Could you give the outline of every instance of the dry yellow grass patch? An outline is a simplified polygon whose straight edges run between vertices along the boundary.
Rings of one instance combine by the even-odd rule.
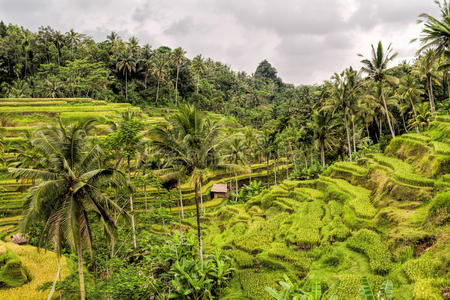
[[[21,246],[13,243],[0,241],[0,249],[6,247],[15,253],[19,257],[23,264],[28,270],[32,278],[30,282],[18,288],[4,289],[0,289],[0,299],[5,300],[28,299],[46,299],[49,292],[36,291],[37,287],[45,282],[54,280],[57,272],[57,264],[56,253],[49,251],[41,250],[37,253],[37,248],[32,246],[26,245]],[[62,279],[69,274],[69,269],[65,258],[61,256],[61,273]]]

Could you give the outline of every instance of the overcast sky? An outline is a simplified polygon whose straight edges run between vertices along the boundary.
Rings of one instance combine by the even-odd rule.
[[[71,0],[0,0],[0,19],[7,23],[19,24],[34,31],[41,25],[48,25],[63,32],[73,28],[92,37],[98,41],[103,40],[112,31],[118,32],[125,40],[132,35],[136,36],[141,44],[148,43],[155,47],[166,45],[173,48],[181,45],[187,52],[187,56],[192,57],[200,53],[231,66],[232,70],[242,70],[252,74],[261,60],[267,59],[276,67],[282,80],[298,85],[318,83],[350,65],[360,67],[358,53],[370,55],[370,44],[381,40],[386,43],[392,42],[394,48],[399,54],[399,60],[412,58],[419,45],[408,42],[420,34],[421,25],[416,24],[417,16],[423,12],[437,15],[438,9],[432,0],[247,0]]]

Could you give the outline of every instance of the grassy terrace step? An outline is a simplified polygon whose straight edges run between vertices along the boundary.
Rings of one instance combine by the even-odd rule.
[[[99,100],[95,100],[91,98],[0,98],[0,102],[25,102],[29,103],[36,102],[49,102],[62,101],[74,103],[88,103],[102,101],[100,102],[104,102],[106,101]]]
[[[375,153],[370,155],[375,161],[384,166],[390,169],[395,177],[398,181],[406,183],[410,185],[413,185],[427,187],[434,187],[434,180],[415,173],[411,165],[399,159],[393,158],[394,157],[389,157],[379,153]]]
[[[370,197],[372,192],[371,191],[360,186],[356,186],[351,184],[345,180],[341,179],[336,179],[324,176],[320,176],[319,181],[330,183],[334,184],[337,188],[345,193],[351,197],[346,200],[350,207],[354,209],[355,212],[358,217],[366,218],[370,218],[374,217],[377,211],[371,202]]]

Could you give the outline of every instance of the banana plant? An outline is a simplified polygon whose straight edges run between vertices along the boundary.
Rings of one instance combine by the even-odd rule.
[[[375,294],[366,276],[362,276],[362,285],[359,290],[359,295],[358,300],[392,300],[393,298],[393,283],[389,280],[387,280],[383,282],[379,291],[375,296]]]
[[[312,277],[307,278],[304,283],[301,287],[294,283],[284,274],[284,281],[280,281],[279,283],[283,290],[279,292],[269,286],[264,289],[271,295],[273,299],[278,300],[324,300],[326,299],[331,300],[338,300],[337,295],[333,294],[334,285],[329,289],[323,293],[322,292],[320,280]],[[306,291],[307,288],[310,291]]]

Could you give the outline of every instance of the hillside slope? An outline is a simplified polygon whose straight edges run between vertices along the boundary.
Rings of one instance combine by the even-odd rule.
[[[386,278],[392,279],[395,289],[395,299],[441,299],[440,290],[450,285],[449,205],[450,201],[450,117],[439,116],[428,131],[422,134],[408,134],[395,138],[383,153],[375,153],[355,162],[342,162],[334,164],[316,180],[304,181],[293,181],[287,180],[244,204],[225,206],[202,217],[206,251],[218,246],[229,249],[237,269],[231,284],[231,292],[254,299],[269,299],[268,294],[263,290],[267,286],[278,287],[277,283],[285,273],[296,280],[312,275],[322,280],[322,287],[336,285],[335,291],[341,299],[356,299],[362,276],[367,276],[377,290]]]

